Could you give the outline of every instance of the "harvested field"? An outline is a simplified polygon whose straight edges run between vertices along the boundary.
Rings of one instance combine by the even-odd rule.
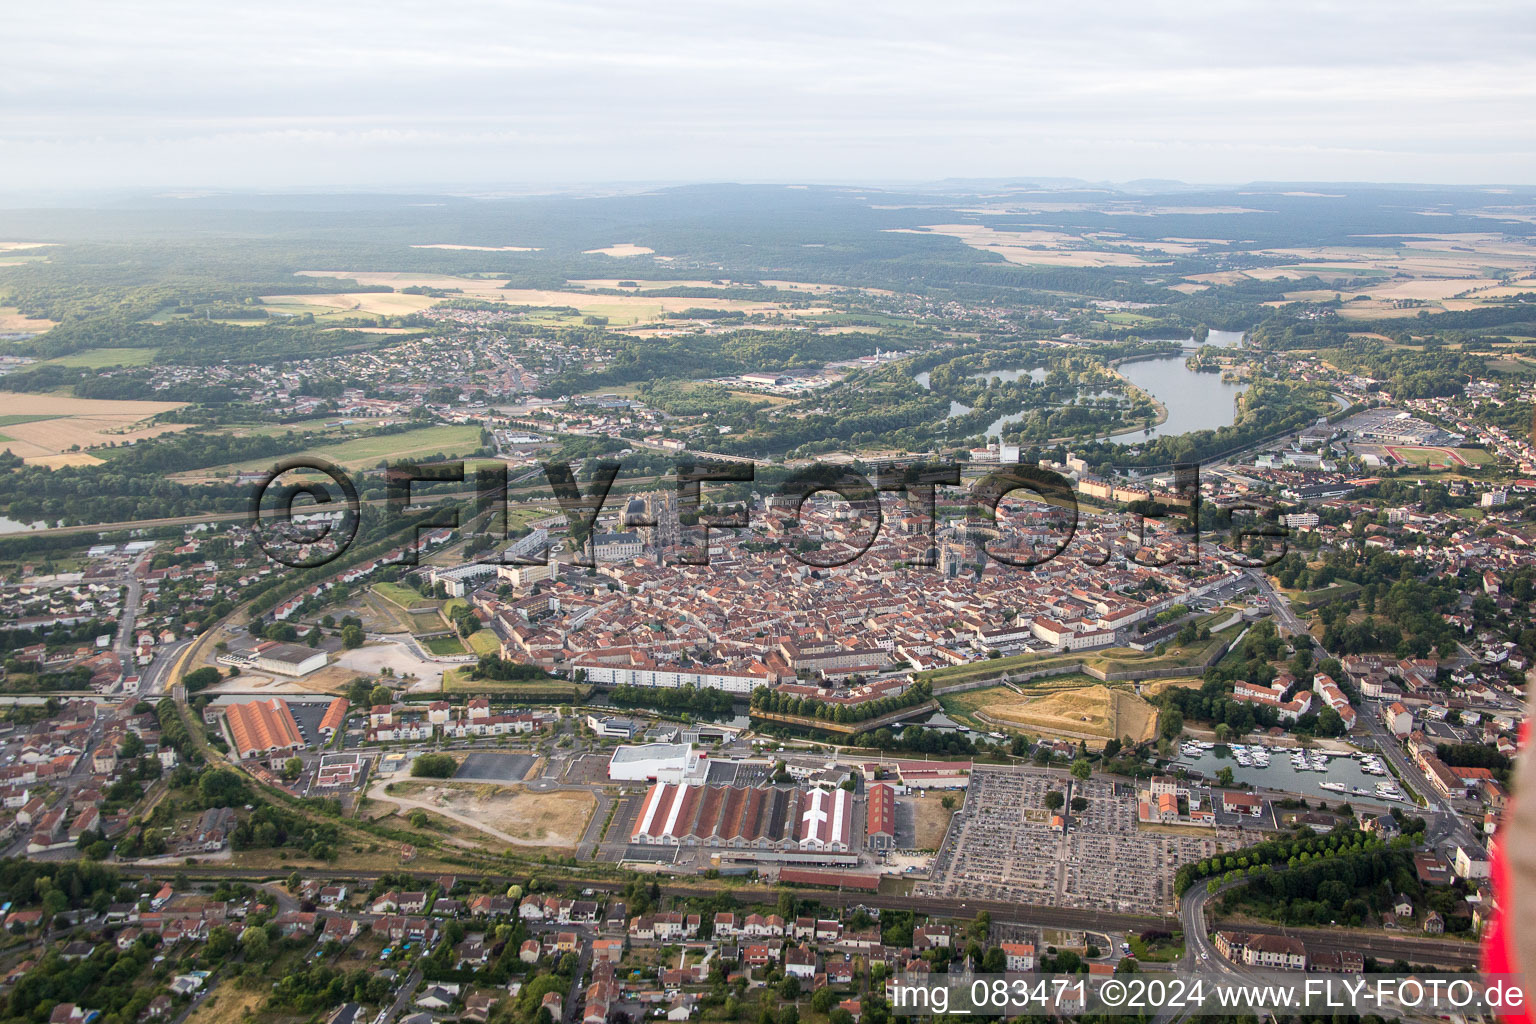
[[[402,315],[418,312],[442,300],[430,296],[389,292],[359,292],[355,293],[280,295],[261,296],[261,303],[282,312],[347,313]]]
[[[1015,231],[1000,231],[978,224],[939,224],[926,226],[922,229],[886,229],[898,233],[924,233],[950,236],[973,248],[998,254],[1011,263],[1077,267],[1142,266],[1159,262],[1153,259],[1143,259],[1134,254],[1093,248],[1089,241],[1079,236],[1049,230]]]
[[[616,243],[609,246],[585,251],[585,254],[600,254],[618,258],[622,258],[654,254],[654,250],[650,248],[631,243]]]
[[[86,449],[138,440],[187,429],[187,424],[142,425],[149,417],[181,407],[185,403],[83,399],[53,395],[0,392],[0,400],[14,422],[4,427],[5,447],[28,461],[65,454],[66,450],[76,446]]]
[[[57,326],[56,322],[50,320],[25,316],[17,308],[0,306],[0,334],[23,333],[44,333]],[[4,251],[2,246],[0,251]]]
[[[466,251],[493,252],[522,252],[541,251],[536,247],[507,245],[497,246],[487,246],[441,243],[431,244],[413,244],[411,248],[422,249],[455,250]]]
[[[592,315],[608,317],[611,326],[627,326],[659,319],[663,314],[706,305],[710,308],[746,312],[768,312],[780,309],[780,303],[767,299],[760,301],[720,298],[646,296],[637,294],[597,295],[580,290],[534,289],[505,289],[506,279],[392,272],[304,271],[299,276],[345,278],[364,284],[382,284],[397,288],[415,286],[440,289],[458,289],[463,298],[518,306],[575,308],[581,316]],[[272,296],[262,300],[269,302],[308,299],[335,301],[339,296]],[[421,309],[442,300],[395,293],[394,298],[421,300]],[[590,280],[593,287],[614,285],[623,278]],[[826,313],[825,309],[809,308],[795,311],[800,317]],[[677,282],[638,282],[643,290],[649,287],[663,287]],[[365,303],[364,312],[370,293],[356,293],[351,296]],[[391,300],[391,293],[375,293],[382,301]]]
[[[49,456],[35,457],[25,460],[30,464],[52,469],[75,466],[86,466],[102,464],[103,460],[87,453],[79,452]]]

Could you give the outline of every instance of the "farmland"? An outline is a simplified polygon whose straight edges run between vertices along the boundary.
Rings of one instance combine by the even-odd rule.
[[[42,394],[0,393],[7,415],[4,446],[28,461],[40,462],[46,458],[68,454],[70,449],[90,449],[135,442],[167,433],[187,429],[187,425],[160,423],[150,425],[146,423],[149,418],[181,407],[181,403],[146,401],[121,401],[98,399],[84,399]]]
[[[450,456],[468,454],[480,447],[480,428],[472,425],[435,425],[415,428],[396,433],[369,434],[332,444],[322,445],[305,450],[302,454],[319,456],[348,469],[367,469],[386,461],[418,459],[438,455]],[[243,472],[259,471],[270,467],[273,460],[265,459],[225,465],[178,475],[178,479],[188,480],[216,478]]]
[[[157,350],[154,346],[140,348],[103,348],[89,349],[64,355],[46,361],[47,365],[92,369],[99,369],[116,366],[127,367],[147,366],[153,363]]]
[[[420,287],[459,292],[465,299],[551,309],[551,316],[542,318],[556,322],[591,316],[605,317],[611,326],[631,326],[657,320],[667,313],[678,312],[706,304],[712,309],[747,313],[779,311],[783,304],[775,299],[753,300],[632,294],[595,294],[580,288],[560,289],[507,288],[505,279],[414,274],[399,272],[305,271],[302,276],[342,278],[369,285],[386,285],[397,288]],[[393,315],[418,311],[443,301],[426,296],[384,292],[339,293],[331,294],[266,296],[262,299],[272,310],[290,313],[309,312],[323,318],[340,318],[362,314]],[[826,309],[810,308],[795,310],[800,317],[826,313]],[[555,314],[553,307],[576,309],[575,316]],[[608,285],[608,281],[593,281],[593,285]]]

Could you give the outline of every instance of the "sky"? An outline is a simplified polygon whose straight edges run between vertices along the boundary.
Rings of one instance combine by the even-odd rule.
[[[149,0],[126,4],[56,0],[12,7],[6,15],[7,63],[0,77],[0,188],[371,188],[568,186],[592,183],[716,181],[906,183],[939,179],[1056,176],[1109,182],[1161,177],[1214,184],[1266,180],[1536,184],[1536,5],[1523,2],[1155,2],[906,2],[569,2],[269,0],[241,5]]]

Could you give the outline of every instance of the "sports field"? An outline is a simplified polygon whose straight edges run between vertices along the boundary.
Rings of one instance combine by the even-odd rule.
[[[1431,468],[1447,468],[1486,464],[1493,461],[1493,456],[1484,449],[1474,448],[1454,448],[1419,446],[1386,446],[1386,451],[1403,464]]]

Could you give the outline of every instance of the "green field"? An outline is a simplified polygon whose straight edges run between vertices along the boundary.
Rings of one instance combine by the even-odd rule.
[[[219,432],[242,436],[276,436],[292,432],[333,433],[342,438],[371,425],[368,420],[352,421],[349,425],[337,426],[326,426],[338,422],[337,416],[311,418],[287,423],[266,423],[256,422],[231,424],[217,428]]]
[[[480,427],[472,425],[434,425],[416,428],[397,433],[365,435],[333,444],[321,445],[307,449],[301,454],[316,455],[350,469],[369,469],[382,461],[405,460],[418,460],[437,455],[449,456],[466,454],[480,447]],[[224,475],[262,470],[270,467],[275,460],[268,458],[196,471],[199,477]]]
[[[462,655],[466,652],[463,644],[457,636],[450,635],[446,636],[434,637],[421,641],[424,647],[432,654],[442,656]]]
[[[316,450],[319,455],[350,468],[364,468],[383,460],[427,456],[441,453],[449,455],[466,453],[480,447],[480,427],[472,425],[437,425],[410,430],[395,434],[366,436]]]
[[[55,365],[75,368],[98,369],[115,366],[130,367],[146,366],[152,363],[159,349],[151,347],[145,348],[102,348],[90,349],[72,353],[44,361],[43,365]]]
[[[493,631],[486,629],[481,629],[470,635],[466,641],[472,653],[477,655],[496,654],[500,653],[500,643]]]
[[[434,603],[431,598],[425,597],[413,588],[390,582],[381,582],[373,585],[371,589],[382,598],[403,609],[413,608]]]
[[[445,672],[443,680],[443,693],[478,694],[536,701],[575,701],[586,697],[587,688],[566,680],[550,677],[543,679],[518,681],[472,680],[468,678],[468,668],[463,668]]]
[[[314,454],[351,470],[366,470],[382,462],[405,461],[421,461],[433,456],[455,456],[479,449],[479,428],[472,425],[440,424],[433,427],[419,427],[390,434],[369,434],[333,444],[314,445],[288,454]],[[178,474],[177,479],[198,479],[269,470],[277,457],[267,457]]]
[[[60,417],[44,414],[36,414],[32,415],[22,414],[0,415],[0,427],[25,424],[59,418]]]

